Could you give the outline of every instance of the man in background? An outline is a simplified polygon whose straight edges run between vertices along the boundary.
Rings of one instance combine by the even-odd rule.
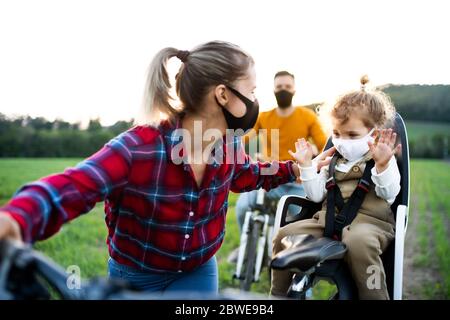
[[[313,142],[317,149],[318,154],[322,151],[327,139],[326,135],[315,112],[305,107],[297,106],[293,106],[292,99],[296,92],[294,75],[286,71],[280,71],[275,74],[274,81],[274,92],[277,102],[277,107],[273,108],[272,110],[260,113],[254,128],[253,134],[266,133],[259,135],[263,149],[258,156],[261,160],[267,161],[276,160],[294,160],[287,151],[292,150],[297,139],[304,138]],[[257,190],[245,193],[241,193],[236,203],[235,209],[240,232],[242,232],[246,212],[254,207],[256,203],[256,198]],[[268,199],[278,201],[282,196],[287,194],[304,196],[304,190],[302,184],[293,181],[292,183],[284,184],[266,193]],[[231,262],[236,261],[238,253],[238,247],[230,255],[228,259]],[[277,133],[272,136],[272,130],[278,130],[278,141],[272,141],[272,137],[277,137]],[[252,134],[244,138],[247,139],[252,138]],[[262,129],[266,129],[266,132],[262,132]]]

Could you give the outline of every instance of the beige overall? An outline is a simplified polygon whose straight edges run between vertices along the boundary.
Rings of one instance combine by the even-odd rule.
[[[349,267],[358,289],[360,299],[389,299],[386,286],[385,273],[380,256],[394,237],[394,219],[393,214],[387,201],[376,196],[374,187],[371,187],[365,198],[357,215],[351,224],[342,230],[342,241],[346,244],[348,249],[345,259]],[[289,235],[310,234],[316,237],[322,237],[325,223],[326,205],[326,199],[321,210],[315,214],[313,218],[299,221],[289,224],[281,228],[273,239],[273,256],[285,248],[282,239]],[[366,163],[371,157],[367,156],[355,165],[346,173],[336,171],[336,180],[345,201],[349,198],[355,189],[359,180],[362,176]],[[290,284],[293,274],[287,270],[272,270],[272,278],[271,295],[285,296]]]

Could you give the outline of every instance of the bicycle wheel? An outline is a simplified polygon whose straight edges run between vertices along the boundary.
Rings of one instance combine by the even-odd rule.
[[[247,241],[247,244],[245,252],[245,258],[243,267],[244,271],[244,277],[240,281],[240,289],[245,291],[249,291],[254,280],[254,272],[256,259],[256,255],[257,245],[260,233],[261,225],[258,221],[254,221],[252,227],[251,231],[250,236]]]

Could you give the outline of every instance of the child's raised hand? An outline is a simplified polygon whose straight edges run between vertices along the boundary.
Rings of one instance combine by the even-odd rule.
[[[401,150],[401,143],[395,147],[396,133],[391,129],[383,129],[378,132],[379,141],[375,144],[369,141],[368,143],[369,147],[372,157],[375,162],[377,172],[380,173],[384,171],[388,166],[389,161],[393,155]]]
[[[299,165],[304,167],[308,167],[312,165],[312,161],[313,151],[312,146],[303,138],[297,140],[295,144],[296,152],[294,153],[290,150],[288,151],[291,156],[297,161]]]

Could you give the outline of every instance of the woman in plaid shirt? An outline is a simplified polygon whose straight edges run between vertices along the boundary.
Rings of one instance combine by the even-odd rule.
[[[126,279],[139,289],[158,292],[193,291],[204,293],[216,293],[218,289],[217,265],[215,255],[224,239],[228,192],[245,192],[263,187],[267,190],[295,180],[299,175],[299,168],[291,161],[266,163],[254,162],[245,154],[239,138],[232,130],[252,128],[258,114],[258,103],[254,96],[255,81],[254,60],[238,46],[229,43],[215,41],[198,46],[190,52],[167,47],[156,54],[150,65],[145,89],[143,122],[106,143],[103,148],[74,167],[27,184],[21,187],[7,204],[0,209],[0,238],[9,238],[30,242],[46,239],[56,233],[63,224],[91,210],[98,201],[105,201],[105,218],[108,229],[109,275]],[[166,67],[167,61],[175,56],[183,62],[176,77],[176,92],[181,103],[178,108],[170,104],[170,83]]]

